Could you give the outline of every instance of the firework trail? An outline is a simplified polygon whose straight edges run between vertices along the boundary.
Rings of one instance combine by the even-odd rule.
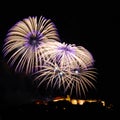
[[[22,20],[15,24],[9,31],[5,40],[5,43],[3,47],[3,52],[5,57],[9,58],[8,61],[8,62],[10,65],[15,67],[15,71],[17,72],[21,72],[25,71],[27,75],[28,74],[32,73],[35,71],[37,71],[37,67],[34,67],[41,65],[41,64],[44,59],[44,43],[48,42],[49,41],[59,41],[59,38],[56,27],[50,19],[46,19],[45,17],[41,16],[37,22],[37,17],[29,17]]]

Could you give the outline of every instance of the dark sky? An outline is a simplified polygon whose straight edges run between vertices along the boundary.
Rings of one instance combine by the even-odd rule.
[[[42,15],[46,17],[46,18],[50,18],[55,24],[58,30],[61,40],[67,43],[74,43],[74,44],[83,46],[91,52],[95,60],[95,67],[97,68],[98,74],[97,82],[96,86],[97,90],[92,92],[93,98],[98,98],[106,100],[115,104],[118,104],[119,98],[119,79],[120,81],[119,74],[119,63],[118,58],[119,60],[118,47],[118,41],[120,38],[119,33],[120,35],[120,23],[118,22],[119,16],[119,15],[110,14],[103,10],[104,11],[98,10],[100,9],[90,10],[91,9],[84,10],[80,8],[74,9],[64,9],[59,10],[59,9],[52,10],[46,8],[44,9],[40,9],[38,13],[38,11],[32,12],[29,11],[23,14],[4,14],[0,15],[0,102],[4,104],[24,103],[25,102],[30,101],[34,98],[35,94],[35,89],[32,85],[31,79],[23,75],[14,73],[11,69],[6,63],[5,59],[3,57],[2,50],[3,42],[9,29],[17,22],[21,20],[30,16],[36,16],[40,17]]]

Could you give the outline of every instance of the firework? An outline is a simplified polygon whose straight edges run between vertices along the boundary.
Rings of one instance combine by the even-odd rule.
[[[94,83],[96,82],[96,75],[97,73],[95,68],[93,67],[88,67],[90,68],[80,69],[82,68],[77,68],[73,69],[71,73],[71,77],[72,79],[66,87],[65,92],[69,87],[70,91],[70,93],[71,95],[74,89],[76,93],[76,95],[82,96],[82,92],[84,96],[86,96],[86,92],[88,92],[88,88],[94,88],[94,89],[96,88]]]
[[[96,73],[95,68],[91,67],[84,69],[79,68],[75,68],[70,70],[66,67],[68,66],[60,67],[57,63],[49,62],[48,61],[42,66],[41,70],[34,73],[35,77],[35,79],[34,80],[38,82],[38,87],[39,87],[44,83],[46,84],[46,88],[50,87],[60,89],[64,91],[64,93],[69,93],[67,94],[72,95],[74,90],[75,95],[82,96],[82,92],[83,93],[85,97],[86,93],[87,91],[88,93],[88,87],[93,88],[95,88],[94,82],[96,82]]]
[[[37,22],[37,17],[29,17],[22,20],[15,24],[8,32],[3,49],[4,57],[6,57],[8,61],[7,61],[9,65],[15,67],[15,71],[18,72],[24,72],[25,70],[25,73],[31,75],[35,75],[35,79],[38,83],[38,87],[39,87],[44,83],[46,84],[46,88],[51,87],[61,89],[68,93],[68,91],[71,96],[73,92],[74,91],[81,96],[82,92],[85,95],[88,90],[88,85],[91,89],[91,87],[95,88],[94,82],[95,80],[96,75],[95,77],[96,72],[95,72],[93,67],[94,63],[94,60],[92,55],[88,50],[81,46],[77,46],[74,44],[61,43],[55,26],[51,21],[50,19],[46,19],[45,17],[41,16]]]
[[[55,41],[57,42],[48,42],[47,41],[46,46],[50,45],[44,49],[45,51],[46,56],[48,56],[47,60],[49,61],[56,62],[59,66],[63,68],[64,67],[68,68],[70,70],[74,68],[81,67],[83,69],[90,67],[88,66],[93,66],[94,60],[91,54],[88,50],[81,46],[77,46],[74,44],[68,44],[59,42]]]
[[[44,43],[48,42],[49,41],[55,41],[53,40],[59,41],[59,38],[56,27],[50,19],[46,19],[45,17],[41,16],[37,22],[37,17],[29,17],[22,20],[15,24],[8,32],[3,49],[4,56],[8,58],[8,62],[10,65],[11,66],[15,66],[15,71],[21,72],[25,71],[27,75],[28,74],[31,73],[37,70],[37,67],[34,67],[41,64],[44,57],[43,53],[44,51]]]

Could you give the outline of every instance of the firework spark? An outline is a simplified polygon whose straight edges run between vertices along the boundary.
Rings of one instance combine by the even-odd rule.
[[[79,96],[82,96],[82,92],[83,93],[85,97],[86,93],[87,91],[88,93],[88,87],[93,88],[95,88],[94,82],[96,82],[96,75],[95,75],[96,73],[95,68],[91,67],[84,69],[78,68],[74,69],[76,68],[70,70],[66,67],[68,66],[60,67],[57,63],[49,62],[47,60],[46,64],[43,65],[41,70],[36,72],[34,75],[35,75],[35,81],[39,81],[38,86],[39,87],[44,83],[46,83],[46,88],[50,87],[49,86],[53,88],[61,89],[65,92],[63,93],[69,93],[67,94],[72,95],[73,91],[75,91],[74,93]]]
[[[95,68],[91,67],[83,69],[80,68],[77,68],[73,70],[72,69],[71,76],[72,79],[66,87],[65,92],[69,87],[70,89],[70,93],[71,95],[74,89],[76,93],[76,95],[82,96],[82,92],[84,96],[86,96],[86,92],[88,92],[88,88],[94,88],[94,89],[96,88],[94,83],[96,82],[96,75],[97,73]]]
[[[14,64],[15,68],[15,71],[21,72],[25,70],[26,74],[32,73],[32,72],[36,71],[37,68],[34,66],[37,66],[41,64],[42,60],[44,57],[43,53],[44,51],[44,43],[50,41],[59,41],[59,38],[56,27],[50,19],[46,19],[45,17],[41,16],[39,19],[39,21],[37,21],[37,17],[29,17],[22,20],[15,24],[9,31],[5,40],[5,43],[3,47],[3,52],[5,57],[8,56],[8,62],[12,67]]]
[[[81,46],[77,46],[74,44],[68,44],[59,42],[55,41],[57,42],[52,43],[54,42],[48,42],[47,41],[46,46],[48,46],[49,43],[49,47],[47,47],[43,50],[45,50],[46,57],[47,55],[48,57],[47,59],[48,61],[57,62],[58,65],[63,68],[63,67],[67,67],[70,70],[74,68],[80,67],[84,69],[90,66],[93,66],[94,60],[91,54],[88,50]]]

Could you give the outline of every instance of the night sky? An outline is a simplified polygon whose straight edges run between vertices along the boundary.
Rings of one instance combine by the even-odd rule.
[[[4,40],[9,29],[16,23],[21,20],[30,16],[37,16],[38,18],[42,15],[47,18],[51,19],[57,27],[58,31],[61,41],[72,44],[80,45],[84,47],[89,50],[92,54],[95,61],[95,65],[94,65],[97,69],[98,74],[97,77],[96,90],[90,91],[87,95],[92,98],[102,99],[117,105],[119,104],[119,89],[120,91],[119,82],[120,79],[119,74],[119,65],[118,67],[119,62],[118,45],[118,41],[120,38],[119,33],[120,35],[120,27],[119,16],[110,14],[105,11],[97,10],[99,9],[93,10],[89,10],[87,9],[86,11],[80,8],[74,9],[66,9],[58,10],[60,9],[51,10],[46,8],[44,9],[40,9],[34,12],[32,11],[33,12],[28,11],[23,14],[4,14],[0,15],[0,104],[3,105],[9,105],[26,103],[31,101],[38,95],[39,97],[39,94],[34,85],[32,85],[32,79],[28,77],[23,74],[18,74],[14,72],[14,70],[8,66],[4,57],[3,58],[2,48],[4,41]],[[40,91],[40,94],[44,95],[44,92]]]

